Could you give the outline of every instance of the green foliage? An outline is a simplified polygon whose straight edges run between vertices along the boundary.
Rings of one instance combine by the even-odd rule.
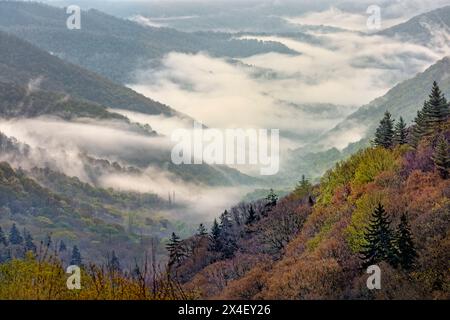
[[[355,209],[352,214],[350,223],[344,232],[345,237],[349,246],[353,253],[357,253],[361,251],[364,245],[368,244],[365,239],[365,230],[368,225],[370,221],[370,217],[380,202],[381,203],[385,198],[384,193],[378,192],[371,194],[365,194],[355,201]]]
[[[394,144],[397,145],[403,145],[407,144],[407,131],[406,124],[403,119],[404,118],[400,117],[399,121],[396,123],[394,133]]]
[[[443,179],[447,179],[449,176],[450,165],[449,144],[447,140],[444,136],[440,136],[437,143],[432,159],[433,159],[435,166],[438,171],[440,175]]]
[[[220,226],[217,221],[217,219],[214,219],[214,220],[211,231],[210,238],[210,244],[209,249],[210,251],[219,252],[221,251],[221,246],[220,239],[221,231]]]
[[[393,126],[394,122],[391,118],[391,114],[387,111],[386,110],[384,117],[381,121],[379,126],[376,131],[375,136],[374,145],[380,147],[388,148],[392,147],[394,138],[394,133]]]
[[[310,195],[312,191],[313,186],[312,185],[309,181],[310,180],[306,179],[305,175],[302,175],[302,179],[301,180],[297,185],[293,193],[294,196],[298,198],[303,198]]]
[[[184,256],[183,247],[182,249],[181,243],[181,239],[173,232],[166,246],[166,248],[169,253],[169,260],[168,264],[170,268],[171,267],[181,262],[181,260]]]
[[[395,243],[398,257],[398,261],[401,267],[405,270],[411,270],[414,266],[418,256],[415,247],[409,225],[408,218],[406,214],[402,214],[400,223],[397,228],[396,235]]]
[[[442,129],[442,125],[446,122],[450,113],[450,105],[441,91],[436,81],[434,81],[428,100],[424,102],[423,108],[419,110],[415,119],[415,126],[413,127],[411,143],[412,147],[417,147],[420,140],[425,137],[430,135],[437,130]]]
[[[12,245],[22,245],[24,240],[17,227],[16,224],[13,224],[10,231],[9,236],[9,243]]]
[[[380,173],[384,171],[388,171],[395,168],[395,161],[397,157],[393,152],[387,149],[381,148],[377,148],[373,149],[366,149],[363,153],[359,163],[355,171],[354,177],[352,181],[352,185],[359,186],[373,181],[376,176]]]
[[[206,229],[206,228],[203,223],[200,223],[200,224],[197,230],[197,235],[201,237],[207,236],[208,234],[207,230]]]
[[[368,227],[365,233],[365,243],[362,248],[361,253],[361,258],[363,261],[363,268],[367,268],[368,266],[377,264],[384,261],[389,263],[395,267],[397,264],[397,254],[394,245],[395,237],[393,232],[390,228],[390,219],[384,208],[380,203],[373,213]]]
[[[70,261],[70,265],[82,266],[82,259],[81,254],[77,246],[74,246],[72,250],[71,260]]]

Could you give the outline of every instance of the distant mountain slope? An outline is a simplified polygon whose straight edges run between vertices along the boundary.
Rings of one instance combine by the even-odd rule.
[[[359,150],[366,147],[386,109],[397,119],[401,116],[409,123],[414,120],[418,110],[422,108],[424,102],[427,98],[433,81],[437,81],[446,98],[450,98],[450,57],[446,57],[413,78],[405,81],[392,88],[387,94],[361,107],[332,129],[319,137],[315,142],[305,147],[293,150],[287,155],[281,171],[277,177],[282,184],[293,185],[300,179],[302,174],[312,179],[320,177],[324,172],[332,167],[337,162],[345,159]],[[341,151],[331,145],[341,139],[345,140],[352,139],[351,143]]]
[[[69,30],[66,25],[66,21],[69,16],[64,9],[37,3],[8,1],[0,1],[0,30],[6,31],[16,35],[66,60],[94,71],[118,82],[124,83],[130,81],[129,74],[152,59],[158,59],[172,51],[191,53],[206,51],[213,55],[233,57],[239,57],[274,51],[284,53],[293,52],[281,43],[263,42],[252,40],[234,40],[230,34],[208,32],[204,33],[186,33],[166,28],[157,28],[147,27],[134,22],[114,17],[95,10],[83,11],[81,15],[81,30]]]
[[[397,120],[401,115],[406,122],[411,122],[415,117],[419,109],[422,108],[422,102],[427,99],[433,81],[437,81],[444,94],[449,98],[450,96],[450,57],[446,57],[430,67],[422,73],[420,73],[413,78],[400,83],[394,87],[385,95],[360,108],[331,130],[324,135],[320,137],[319,141],[326,141],[334,137],[338,137],[355,128],[358,127],[365,132],[361,138],[369,137],[374,131],[385,111],[388,110]]]
[[[106,108],[100,105],[74,99],[64,95],[40,90],[35,91],[31,88],[24,88],[11,83],[0,82],[0,116],[7,118],[18,117],[35,117],[43,115],[50,115],[57,116],[63,119],[69,120],[75,117],[86,117],[96,119],[111,119],[125,121],[129,121],[126,117],[107,111]]]
[[[150,114],[176,115],[178,113],[167,106],[151,100],[125,87],[116,84],[100,76],[75,65],[65,62],[36,47],[31,44],[16,37],[0,31],[0,81],[12,83],[24,87],[31,85],[47,91],[62,92],[78,99],[82,99],[109,107],[132,110]]]
[[[402,40],[416,43],[428,46],[445,45],[449,46],[450,28],[450,6],[446,6],[417,16],[401,24],[389,28],[382,31],[378,34],[391,37],[396,37]],[[443,41],[447,43],[439,43]]]

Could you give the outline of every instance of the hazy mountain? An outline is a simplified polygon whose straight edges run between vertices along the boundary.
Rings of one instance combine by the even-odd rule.
[[[401,115],[406,122],[411,122],[415,117],[418,111],[423,105],[418,102],[426,100],[433,81],[437,81],[441,89],[446,96],[450,98],[450,57],[446,57],[433,65],[423,72],[418,74],[413,78],[400,83],[383,96],[374,100],[368,104],[361,107],[334,128],[320,138],[319,141],[325,142],[332,138],[343,134],[347,131],[357,127],[361,128],[364,133],[360,138],[364,138],[372,135],[384,113],[387,109],[397,120]]]
[[[382,31],[379,34],[392,37],[397,37],[403,41],[407,41],[429,46],[435,47],[440,45],[447,46],[449,45],[450,37],[450,6],[446,6],[417,16],[405,22]]]
[[[0,81],[12,83],[24,87],[32,86],[43,90],[63,93],[75,98],[81,99],[112,108],[126,109],[151,114],[178,115],[178,113],[167,106],[151,100],[125,87],[116,84],[96,74],[75,65],[66,62],[12,35],[0,31]]]
[[[250,56],[256,54],[270,52],[289,53],[293,51],[280,43],[264,42],[253,40],[234,40],[232,34],[206,32],[200,33],[187,33],[167,28],[157,28],[146,26],[127,20],[114,17],[93,9],[81,12],[81,30],[69,30],[66,25],[66,21],[69,16],[63,8],[59,8],[37,3],[0,1],[0,29],[14,34],[65,60],[82,66],[118,82],[126,82],[133,78],[128,76],[135,70],[148,65],[149,60],[162,58],[166,54],[173,51],[188,53],[195,53],[201,51],[206,51],[213,55],[235,57]]]
[[[313,143],[306,146],[289,152],[283,164],[283,168],[278,176],[280,183],[290,185],[295,184],[303,174],[312,179],[319,177],[336,163],[348,157],[368,145],[369,141],[385,112],[387,109],[396,120],[401,116],[408,124],[413,121],[417,113],[424,105],[417,101],[426,101],[433,81],[437,81],[445,96],[450,97],[450,57],[446,57],[413,78],[400,83],[383,96],[361,107],[332,129],[318,138]],[[335,148],[330,148],[331,143],[340,139],[351,139],[352,143],[342,150]]]

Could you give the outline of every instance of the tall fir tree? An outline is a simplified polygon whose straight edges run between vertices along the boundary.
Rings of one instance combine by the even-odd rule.
[[[391,118],[391,114],[387,111],[386,111],[383,118],[380,122],[380,124],[376,131],[375,136],[374,144],[377,146],[385,148],[391,148],[393,144],[394,132],[394,122]]]
[[[36,246],[34,243],[34,241],[32,235],[25,229],[23,230],[24,240],[24,248],[26,252],[31,252],[36,253]]]
[[[450,165],[449,144],[447,140],[444,136],[440,136],[437,142],[437,144],[433,155],[432,158],[436,168],[440,175],[443,179],[448,179],[450,174],[449,175]]]
[[[246,221],[246,225],[251,225],[256,221],[257,217],[256,213],[252,205],[251,205],[249,209]]]
[[[279,199],[278,195],[276,194],[275,193],[273,189],[270,189],[269,193],[266,198],[266,202],[265,209],[266,207],[267,211],[271,211],[276,205]]]
[[[211,229],[210,240],[210,245],[209,249],[210,251],[219,252],[221,251],[221,240],[220,242],[221,230],[219,224],[216,219],[215,218]]]
[[[10,230],[9,237],[9,243],[13,245],[22,245],[23,243],[23,238],[15,224],[13,224]]]
[[[302,198],[307,196],[310,195],[310,194],[312,190],[312,185],[309,181],[305,176],[306,175],[302,175],[302,177],[298,184],[297,185],[294,191],[294,193],[297,197],[301,197]]]
[[[410,230],[407,216],[406,214],[402,214],[400,223],[397,228],[396,237],[396,245],[398,260],[398,262],[403,269],[409,271],[414,267],[415,262],[417,258],[417,253],[414,244],[411,231]]]
[[[441,129],[442,125],[447,121],[450,113],[449,109],[450,105],[441,91],[436,81],[434,83],[428,100],[424,102],[423,108],[419,110],[414,122],[415,124],[412,131],[411,144],[413,147],[417,147],[420,141],[423,137],[428,136]]]
[[[184,255],[184,253],[181,247],[181,241],[180,237],[175,234],[175,232],[173,232],[170,239],[166,246],[166,248],[169,253],[169,261],[167,265],[172,266],[180,262]]]
[[[3,244],[4,246],[8,246],[8,240],[4,232],[0,226],[0,244]]]
[[[414,120],[414,126],[413,126],[410,138],[410,145],[415,148],[419,145],[420,140],[424,137],[427,131],[427,122],[424,113],[423,109],[427,108],[427,102],[424,102],[424,106],[423,106],[422,110],[418,110],[417,115]]]
[[[76,245],[74,246],[73,246],[71,258],[70,265],[82,266],[82,257],[80,251]]]
[[[207,229],[206,228],[203,223],[200,223],[200,224],[197,230],[197,236],[203,237],[208,235]]]
[[[427,123],[427,133],[431,132],[438,129],[447,119],[449,106],[445,97],[442,93],[436,81],[434,81],[427,105],[428,106],[424,109],[424,113]]]
[[[220,220],[221,238],[220,236],[221,242],[221,251],[224,257],[225,258],[229,258],[233,257],[235,252],[237,249],[236,237],[231,217],[228,211],[226,209],[222,215],[221,214]]]
[[[403,145],[407,143],[407,131],[406,124],[403,119],[404,118],[400,117],[398,122],[396,123],[394,133],[394,144],[397,145]]]
[[[61,239],[59,246],[59,253],[65,252],[67,249],[65,242],[62,240]]]
[[[121,268],[120,262],[119,259],[116,254],[114,250],[113,249],[109,263],[110,269],[113,272],[120,273],[122,269]]]
[[[363,267],[366,268],[371,265],[379,263],[383,261],[387,262],[395,267],[397,264],[397,255],[394,244],[395,238],[390,226],[390,220],[382,204],[379,204],[373,213],[368,227],[366,230],[364,237],[365,242],[360,253],[363,261]]]

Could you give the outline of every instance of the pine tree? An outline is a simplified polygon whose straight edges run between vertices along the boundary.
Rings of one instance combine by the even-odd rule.
[[[363,261],[363,267],[366,268],[371,265],[373,265],[383,261],[390,263],[394,268],[397,264],[396,251],[394,245],[394,235],[390,228],[390,221],[386,212],[383,206],[380,203],[374,211],[371,218],[369,226],[366,230],[364,238],[366,243],[363,246],[361,253]]]
[[[59,252],[61,253],[66,251],[67,249],[66,245],[62,239],[59,246]]]
[[[200,224],[197,230],[197,236],[203,237],[208,235],[208,233],[206,229],[206,228],[203,223],[200,223]]]
[[[25,228],[23,232],[25,240],[24,248],[26,252],[30,251],[34,253],[36,253],[36,247],[34,243],[33,239],[30,233],[29,233]]]
[[[72,254],[70,264],[72,265],[81,266],[82,264],[82,259],[81,254],[77,246],[76,245],[73,247]]]
[[[405,270],[411,270],[414,266],[414,264],[417,258],[417,252],[416,252],[408,222],[407,215],[403,214],[401,217],[401,221],[397,229],[396,236],[396,245],[399,265]]]
[[[248,212],[248,215],[246,221],[246,225],[251,225],[255,222],[257,218],[255,210],[254,211],[253,206],[250,206],[250,208]]]
[[[443,136],[440,136],[437,142],[437,144],[433,155],[432,158],[434,162],[436,168],[443,179],[447,179],[449,176],[450,163],[449,146],[447,139]]]
[[[436,81],[434,83],[428,100],[424,102],[423,108],[419,111],[415,120],[415,125],[412,132],[411,146],[416,147],[421,139],[426,136],[433,134],[433,132],[440,130],[442,124],[446,122],[449,116],[449,110],[450,106],[440,89]]]
[[[166,246],[166,248],[169,253],[169,261],[168,265],[171,266],[175,264],[180,262],[184,255],[184,254],[181,247],[181,239],[173,232],[170,239]]]
[[[428,126],[427,124],[428,133],[438,129],[442,123],[446,121],[448,114],[448,104],[446,99],[442,93],[436,81],[434,81],[427,105],[428,107],[424,109],[424,113]]]
[[[427,108],[427,102],[424,102],[424,106],[422,110],[418,110],[417,115],[414,121],[414,125],[412,129],[412,132],[410,140],[410,145],[415,148],[417,147],[420,141],[425,135],[427,131],[427,123],[426,119],[424,115],[424,109]]]
[[[121,269],[120,262],[117,256],[116,255],[115,251],[113,249],[111,256],[111,258],[109,262],[110,270],[114,272],[121,272]]]
[[[19,230],[17,229],[16,224],[13,224],[13,225],[11,228],[9,236],[9,240],[10,244],[15,245],[19,245],[23,244],[23,238],[21,235]]]
[[[266,203],[265,208],[269,210],[267,211],[271,211],[271,209],[275,207],[279,199],[277,195],[275,193],[273,189],[270,189],[268,196],[266,198]]]
[[[302,175],[302,178],[295,188],[294,193],[295,195],[302,198],[307,196],[310,195],[310,194],[312,190],[312,185],[309,181],[305,176],[306,175]]]
[[[226,209],[220,218],[221,222],[220,221],[221,237],[220,236],[221,244],[221,251],[225,259],[232,258],[234,254],[237,249],[236,237],[231,217]]]
[[[0,244],[3,244],[4,246],[8,246],[8,241],[6,236],[4,232],[0,226]]]
[[[374,143],[376,147],[377,146],[387,148],[391,148],[393,144],[394,132],[393,128],[394,124],[394,122],[391,118],[391,114],[387,111],[386,110],[384,117],[380,122],[380,124],[376,131]]]
[[[221,251],[221,241],[220,243],[221,230],[219,225],[217,221],[217,219],[214,219],[213,225],[211,230],[210,239],[210,247],[209,249],[210,251],[219,252]]]
[[[394,141],[395,145],[403,145],[407,143],[407,133],[406,124],[403,119],[404,118],[400,117],[399,122],[396,124],[394,132]]]

